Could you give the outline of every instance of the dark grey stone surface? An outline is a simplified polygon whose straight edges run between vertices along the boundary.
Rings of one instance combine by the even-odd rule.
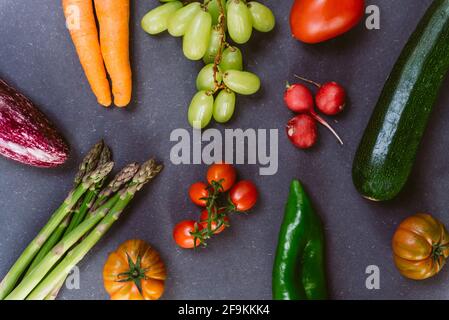
[[[430,1],[388,0],[366,1],[381,7],[381,30],[368,32],[363,24],[343,37],[320,45],[305,45],[291,39],[288,22],[291,1],[262,1],[272,7],[277,19],[277,30],[267,35],[255,34],[249,45],[243,47],[246,68],[258,74],[263,82],[263,89],[255,96],[239,97],[235,119],[226,126],[212,126],[222,130],[226,128],[279,128],[280,168],[276,176],[258,176],[258,166],[248,165],[237,166],[241,177],[254,180],[260,189],[260,201],[250,215],[232,218],[233,227],[213,240],[207,250],[185,251],[176,247],[171,237],[173,225],[181,219],[197,217],[198,209],[187,200],[187,187],[205,176],[207,165],[174,166],[169,160],[171,131],[176,128],[189,128],[186,118],[187,105],[195,91],[194,81],[201,64],[188,61],[182,56],[180,40],[167,35],[149,36],[140,29],[140,18],[158,3],[154,0],[132,1],[132,59],[135,83],[132,105],[127,110],[104,109],[97,105],[84,76],[66,29],[59,0],[1,0],[0,5],[0,76],[31,98],[61,129],[71,145],[73,155],[64,166],[53,170],[31,168],[0,158],[0,274],[3,275],[66,195],[81,157],[99,138],[104,137],[114,151],[117,167],[154,156],[165,163],[165,169],[159,178],[142,192],[123,217],[81,263],[81,290],[63,290],[60,299],[104,299],[108,297],[102,286],[102,268],[108,254],[123,241],[132,238],[142,238],[159,249],[167,265],[169,274],[164,299],[271,299],[271,271],[277,236],[290,181],[294,177],[303,181],[325,223],[327,244],[327,264],[331,297],[335,299],[445,299],[449,297],[449,270],[443,270],[438,276],[423,282],[414,282],[401,277],[392,263],[390,243],[396,225],[407,216],[419,211],[430,212],[449,226],[448,204],[449,168],[446,156],[449,137],[446,124],[449,117],[449,90],[444,90],[436,106],[409,184],[400,197],[391,203],[375,204],[362,199],[354,189],[351,179],[351,168],[354,152],[386,78],[402,48]],[[333,123],[347,144],[341,148],[324,128],[320,128],[320,141],[314,150],[306,152],[295,149],[284,134],[284,126],[292,114],[283,106],[282,95],[286,79],[292,81],[295,72],[320,81],[337,80],[347,88],[350,99],[348,110]],[[381,289],[370,291],[365,288],[365,267],[373,264],[379,266],[381,274]]]

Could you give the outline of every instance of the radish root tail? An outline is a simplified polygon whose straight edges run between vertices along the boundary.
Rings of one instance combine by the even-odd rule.
[[[319,88],[321,88],[321,84],[320,84],[316,82],[300,76],[295,74],[294,77],[295,77],[303,81],[311,84]]]
[[[344,144],[342,140],[335,130],[329,125],[327,121],[326,121],[321,117],[318,114],[314,113],[313,112],[313,117],[321,124],[331,131],[332,133],[336,138],[341,145],[343,145]]]

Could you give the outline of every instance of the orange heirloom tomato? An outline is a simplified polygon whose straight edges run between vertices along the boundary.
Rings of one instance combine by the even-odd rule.
[[[290,19],[290,23],[293,36],[297,39],[306,43],[319,43],[336,37],[348,31],[358,24],[364,14],[364,0],[295,0],[294,4],[291,10]]]
[[[408,278],[416,280],[422,280],[433,276],[440,271],[449,255],[449,235],[443,224],[428,214],[422,214],[420,213],[405,219],[398,227],[393,237],[392,244],[394,255],[394,261],[396,266],[402,275]]]
[[[158,253],[155,249],[142,240],[129,240],[120,245],[118,249],[110,254],[104,266],[103,273],[104,286],[112,300],[157,300],[162,296],[164,289],[164,284],[166,277],[166,271],[165,266]]]

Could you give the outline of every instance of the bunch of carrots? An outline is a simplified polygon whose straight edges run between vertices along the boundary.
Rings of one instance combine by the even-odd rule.
[[[112,102],[110,85],[106,73],[106,69],[111,80],[114,99],[114,104],[119,107],[124,107],[128,105],[131,99],[132,85],[132,77],[129,54],[129,34],[130,0],[62,0],[64,12],[70,33],[82,66],[93,92],[97,98],[99,105],[110,106]],[[97,18],[99,30],[97,28]]]

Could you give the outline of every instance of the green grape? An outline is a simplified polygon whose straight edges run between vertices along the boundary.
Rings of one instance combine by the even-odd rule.
[[[195,16],[201,9],[201,5],[197,2],[193,2],[185,6],[177,11],[168,21],[168,31],[171,35],[176,37],[183,36],[186,31],[187,27],[192,20]]]
[[[178,0],[158,0],[161,2],[171,2],[176,1]]]
[[[269,8],[262,4],[254,1],[248,3],[248,7],[252,18],[252,23],[255,30],[262,32],[268,32],[272,30],[275,26],[275,18],[273,12]]]
[[[183,38],[183,50],[184,54],[188,59],[193,60],[198,60],[202,58],[205,54],[207,50],[210,38],[211,29],[212,25],[212,19],[210,14],[206,11],[200,10],[195,16],[187,28]]]
[[[214,102],[213,96],[205,91],[199,91],[193,98],[190,104],[188,112],[188,120],[191,126],[197,129],[201,129],[207,126],[211,120],[213,112],[213,108]]]
[[[224,72],[228,70],[239,70],[239,71],[243,70],[243,60],[241,51],[236,47],[228,47],[223,51],[220,64],[220,69],[221,67],[222,72]]]
[[[221,31],[220,33],[219,28],[216,24],[212,29],[210,36],[209,44],[205,54],[203,58],[203,62],[206,64],[213,63],[220,48],[223,44],[221,40]],[[225,41],[225,36],[224,39]]]
[[[229,5],[232,0],[227,0],[226,3],[226,12],[228,12],[229,6]]]
[[[246,4],[243,0],[231,0],[228,7],[227,16],[227,22],[228,32],[232,40],[239,44],[243,44],[247,42],[251,37],[252,33],[252,20],[250,12]]]
[[[220,91],[216,98],[214,103],[213,116],[215,120],[219,123],[225,123],[229,121],[232,117],[234,113],[235,107],[236,97],[234,92],[226,89]]]
[[[212,23],[214,24],[218,24],[219,21],[218,21],[220,13],[220,9],[219,5],[218,0],[204,0],[205,3],[208,2],[207,9],[210,14],[211,14],[212,18]],[[222,6],[224,10],[225,16],[226,14],[226,4],[227,6],[226,0],[221,0]]]
[[[146,32],[153,35],[160,33],[166,30],[168,26],[168,20],[170,16],[183,6],[181,2],[177,1],[171,1],[173,2],[168,2],[155,8],[150,11],[142,18],[141,25],[142,29]]]
[[[223,81],[226,86],[233,91],[239,94],[246,95],[250,95],[255,93],[259,90],[260,86],[260,80],[258,76],[252,73],[244,71],[233,70],[229,70],[224,73],[223,77]]]
[[[215,89],[214,72],[214,64],[209,64],[202,68],[197,77],[196,82],[197,89],[200,91],[203,90],[208,91],[212,91]],[[222,74],[220,70],[220,68],[217,73],[217,80],[218,84],[221,84],[222,80]]]

